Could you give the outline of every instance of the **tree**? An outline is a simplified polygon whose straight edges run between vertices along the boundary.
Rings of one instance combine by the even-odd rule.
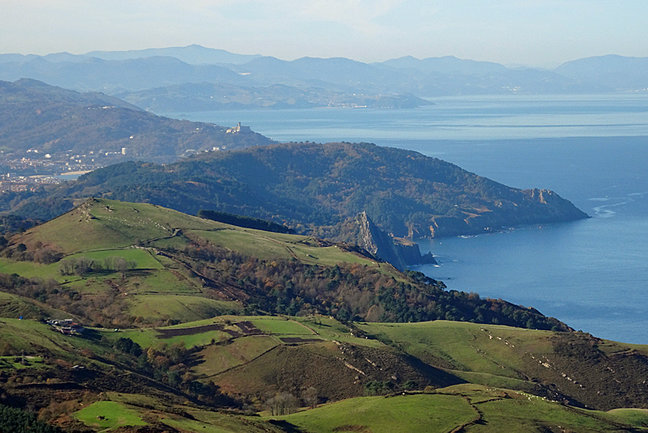
[[[113,262],[115,271],[120,272],[123,280],[125,279],[125,274],[128,269],[128,265],[127,261],[123,258],[121,257],[116,257]]]
[[[33,260],[37,262],[45,264],[49,264],[54,263],[61,259],[62,254],[48,247],[44,247],[39,249],[34,253]]]
[[[272,415],[284,415],[289,414],[295,411],[298,406],[298,399],[290,393],[286,392],[279,392],[273,397],[267,400],[266,403],[271,411]]]
[[[312,386],[311,386],[307,388],[302,392],[302,399],[306,405],[307,405],[312,408],[313,408],[317,405],[318,401],[318,392],[316,388]]]
[[[114,348],[124,353],[130,354],[138,358],[143,352],[141,346],[137,343],[126,337],[120,337],[113,345]]]

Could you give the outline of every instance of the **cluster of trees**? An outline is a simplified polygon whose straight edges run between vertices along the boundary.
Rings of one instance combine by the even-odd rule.
[[[239,407],[240,403],[220,391],[219,387],[211,381],[205,382],[199,381],[190,371],[191,366],[194,359],[194,354],[202,349],[202,347],[195,347],[189,350],[181,343],[169,345],[165,344],[156,348],[150,347],[145,350],[137,343],[126,337],[121,337],[114,342],[112,348],[122,354],[121,360],[131,364],[138,372],[162,382],[184,393],[188,394],[197,400],[209,405],[223,407]]]
[[[19,243],[10,247],[7,247],[7,241],[3,242],[4,237],[0,236],[0,251],[5,247],[1,254],[6,257],[21,261],[33,261],[39,263],[48,264],[58,262],[63,256],[63,254],[53,248],[44,245],[40,242],[36,242],[32,248],[28,248],[24,243]]]
[[[94,272],[120,272],[124,278],[126,270],[135,268],[138,265],[133,261],[128,261],[122,257],[116,256],[107,257],[101,262],[84,256],[76,258],[72,257],[62,261],[59,270],[62,275],[74,275],[85,276]]]
[[[272,415],[286,415],[294,412],[302,405],[314,408],[318,403],[318,392],[316,388],[311,386],[302,391],[301,395],[301,399],[296,397],[292,393],[284,391],[278,392],[272,397],[266,400],[266,405],[270,410]]]
[[[0,249],[6,244],[6,238],[4,241],[3,238],[7,237],[14,233],[22,232],[38,224],[40,222],[32,218],[15,215],[2,215],[0,218]],[[10,193],[5,192],[0,195],[0,207],[2,207],[3,201],[10,197]]]
[[[59,294],[60,285],[54,279],[26,278],[22,277],[17,274],[8,274],[0,273],[0,287],[3,291],[11,293],[31,299],[35,299],[41,302],[46,302],[51,294]]]
[[[28,248],[26,244],[20,243],[15,245],[9,246],[6,238],[0,235],[0,250],[2,250],[2,255],[15,260],[28,261],[32,261],[38,263],[48,264],[57,262],[63,258],[63,253],[50,246],[46,245],[39,241],[33,244],[32,248]]]
[[[279,392],[274,396],[270,398],[266,401],[266,404],[270,410],[272,415],[286,415],[295,412],[299,405],[299,399],[292,394],[288,392]]]
[[[25,411],[0,404],[0,432],[23,433],[62,433],[62,430],[54,426],[39,421],[34,414]]]
[[[369,381],[366,383],[364,385],[365,394],[371,396],[388,394],[394,391],[395,385],[392,381],[379,381],[375,380],[373,381]]]
[[[215,287],[233,287],[246,299],[246,312],[251,313],[263,313],[301,315],[317,313],[331,315],[342,321],[360,320],[405,322],[444,319],[500,324],[538,329],[569,330],[567,326],[555,319],[544,316],[536,310],[522,307],[500,300],[482,299],[477,294],[446,290],[445,285],[418,272],[408,272],[399,280],[370,266],[357,264],[342,264],[331,267],[305,264],[295,260],[265,260],[244,256],[229,250],[205,243],[192,245],[179,252],[194,260],[186,262]]]

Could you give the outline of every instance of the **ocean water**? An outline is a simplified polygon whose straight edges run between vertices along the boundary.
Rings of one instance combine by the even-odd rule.
[[[648,344],[648,95],[613,95],[474,97],[441,98],[432,100],[435,105],[409,110],[367,110],[339,109],[174,113],[169,116],[232,125],[239,121],[272,138],[282,141],[361,141],[414,150],[452,162],[468,170],[511,186],[551,188],[589,214],[592,218],[571,223],[521,227],[501,233],[418,241],[424,251],[432,251],[438,258],[439,266],[422,266],[417,269],[446,283],[449,288],[476,292],[485,297],[502,298],[515,303],[533,307],[572,326],[600,337],[634,343]]]

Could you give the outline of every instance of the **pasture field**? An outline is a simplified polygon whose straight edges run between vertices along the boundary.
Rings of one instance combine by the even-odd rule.
[[[264,422],[258,417],[253,417],[221,412],[193,406],[189,406],[170,403],[148,395],[108,392],[103,395],[107,400],[99,403],[111,403],[108,407],[117,405],[117,415],[119,415],[120,407],[134,412],[137,417],[152,421],[162,428],[166,425],[187,433],[281,433],[285,431]],[[90,415],[90,422],[95,421]],[[137,426],[141,424],[129,424]]]
[[[377,348],[383,348],[387,347],[384,343],[374,338],[370,338],[354,335],[352,330],[335,319],[331,317],[323,316],[312,316],[293,318],[312,330],[320,337],[326,340],[352,344],[362,346]]]
[[[448,368],[504,376],[516,377],[518,369],[524,366],[519,353],[548,353],[553,350],[548,338],[553,334],[549,331],[530,330],[496,325],[486,325],[463,322],[440,321],[403,324],[387,323],[363,323],[358,325],[359,328],[381,340],[395,342],[404,350],[427,362],[444,362]],[[489,356],[482,356],[485,352]]]
[[[70,283],[82,281],[86,278],[76,275],[62,275],[61,270],[62,262],[69,260],[77,260],[83,258],[89,259],[94,261],[100,265],[104,266],[105,261],[114,258],[122,258],[126,260],[129,265],[127,271],[142,270],[161,270],[165,267],[147,250],[127,247],[122,249],[113,249],[89,251],[85,251],[68,255],[58,262],[49,264],[44,264],[28,261],[19,261],[6,258],[0,258],[0,273],[9,274],[17,274],[26,278],[30,278],[53,279],[60,283]],[[114,278],[120,274],[114,271],[103,271],[99,273],[93,273],[91,277],[97,279]]]
[[[17,274],[26,278],[33,278],[54,279],[60,282],[63,282],[71,280],[60,275],[58,263],[48,264],[43,264],[25,261],[18,261],[9,259],[4,257],[0,257],[0,273],[7,274]],[[79,279],[77,277],[73,279]]]
[[[314,331],[303,325],[297,321],[281,317],[257,317],[250,320],[254,325],[262,331],[269,334],[282,335],[293,335],[297,336],[306,335],[314,335]]]
[[[415,432],[445,433],[460,425],[470,422],[476,418],[477,414],[467,401],[460,396],[431,394],[422,394],[388,398],[382,397],[360,397],[345,400],[289,415],[280,417],[269,417],[269,419],[283,419],[312,433],[329,432],[370,432],[374,433]]]
[[[115,257],[119,257],[124,259],[128,262],[132,262],[135,266],[129,268],[130,270],[139,269],[162,269],[163,267],[151,252],[149,249],[127,247],[126,248],[97,250],[89,250],[67,256],[66,258],[75,258],[77,259],[83,257],[102,263],[107,259]]]
[[[75,417],[86,425],[103,430],[110,430],[125,426],[142,426],[147,424],[140,416],[136,410],[132,409],[121,403],[110,401],[98,401],[74,413]]]
[[[156,317],[170,320],[180,318],[184,321],[188,322],[242,310],[242,306],[236,302],[215,300],[197,296],[166,294],[151,294],[149,295],[133,295],[128,298],[130,306],[130,314],[136,317]]]
[[[270,336],[259,336],[238,337],[228,344],[218,345],[211,345],[204,348],[198,355],[204,361],[193,368],[192,371],[200,375],[211,377],[230,369],[247,363],[271,349],[278,346],[280,343],[277,338]]]
[[[283,416],[265,416],[266,419],[278,419],[287,421],[309,432],[317,433],[332,432],[370,432],[375,433],[404,432],[442,432],[457,431],[481,433],[557,431],[604,433],[616,431],[648,431],[648,415],[645,410],[623,409],[605,412],[574,408],[521,392],[466,384],[440,389],[430,393],[419,393],[382,397],[359,397],[323,405],[319,407]]]
[[[648,409],[640,409],[622,408],[620,409],[615,409],[608,411],[609,415],[623,423],[629,424],[635,427],[640,428],[648,429]]]
[[[379,266],[375,261],[363,256],[345,251],[336,246],[320,246],[317,240],[306,236],[269,232],[258,230],[229,226],[229,228],[209,231],[194,231],[188,232],[188,236],[203,238],[214,244],[242,254],[261,258],[266,260],[281,259],[296,259],[303,263],[330,266],[343,263],[355,263],[374,266]]]
[[[201,294],[201,287],[199,283],[176,270],[170,269],[160,269],[155,271],[133,272],[129,271],[127,279],[121,283],[129,293],[140,294],[167,294],[171,295],[178,294]]]

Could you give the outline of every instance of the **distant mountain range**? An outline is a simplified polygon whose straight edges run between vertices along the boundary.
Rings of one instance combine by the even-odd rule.
[[[349,93],[321,88],[288,86],[283,84],[275,84],[267,86],[248,86],[202,82],[179,84],[138,91],[128,91],[114,93],[119,97],[147,110],[160,113],[173,112],[249,109],[297,109],[321,107],[376,108],[390,109],[395,108],[411,108],[432,104],[426,100],[407,94],[386,95]]]
[[[629,91],[648,92],[648,58],[626,57],[615,55],[606,55],[608,56],[593,57],[576,60],[565,63],[554,70],[560,74],[576,80],[600,83],[607,87],[616,91]]]
[[[344,58],[314,58],[306,57],[291,61],[257,55],[241,55],[194,45],[184,47],[123,51],[100,51],[79,55],[61,53],[42,56],[11,54],[0,54],[0,79],[12,81],[23,78],[33,78],[51,84],[84,91],[100,91],[121,97],[130,102],[153,111],[182,111],[242,108],[309,108],[315,106],[398,108],[416,107],[423,102],[418,98],[455,95],[502,94],[563,94],[605,92],[645,92],[648,87],[648,58],[633,58],[614,55],[574,60],[551,70],[532,68],[511,68],[500,64],[447,57],[419,59],[408,56],[377,63],[366,63]]]

